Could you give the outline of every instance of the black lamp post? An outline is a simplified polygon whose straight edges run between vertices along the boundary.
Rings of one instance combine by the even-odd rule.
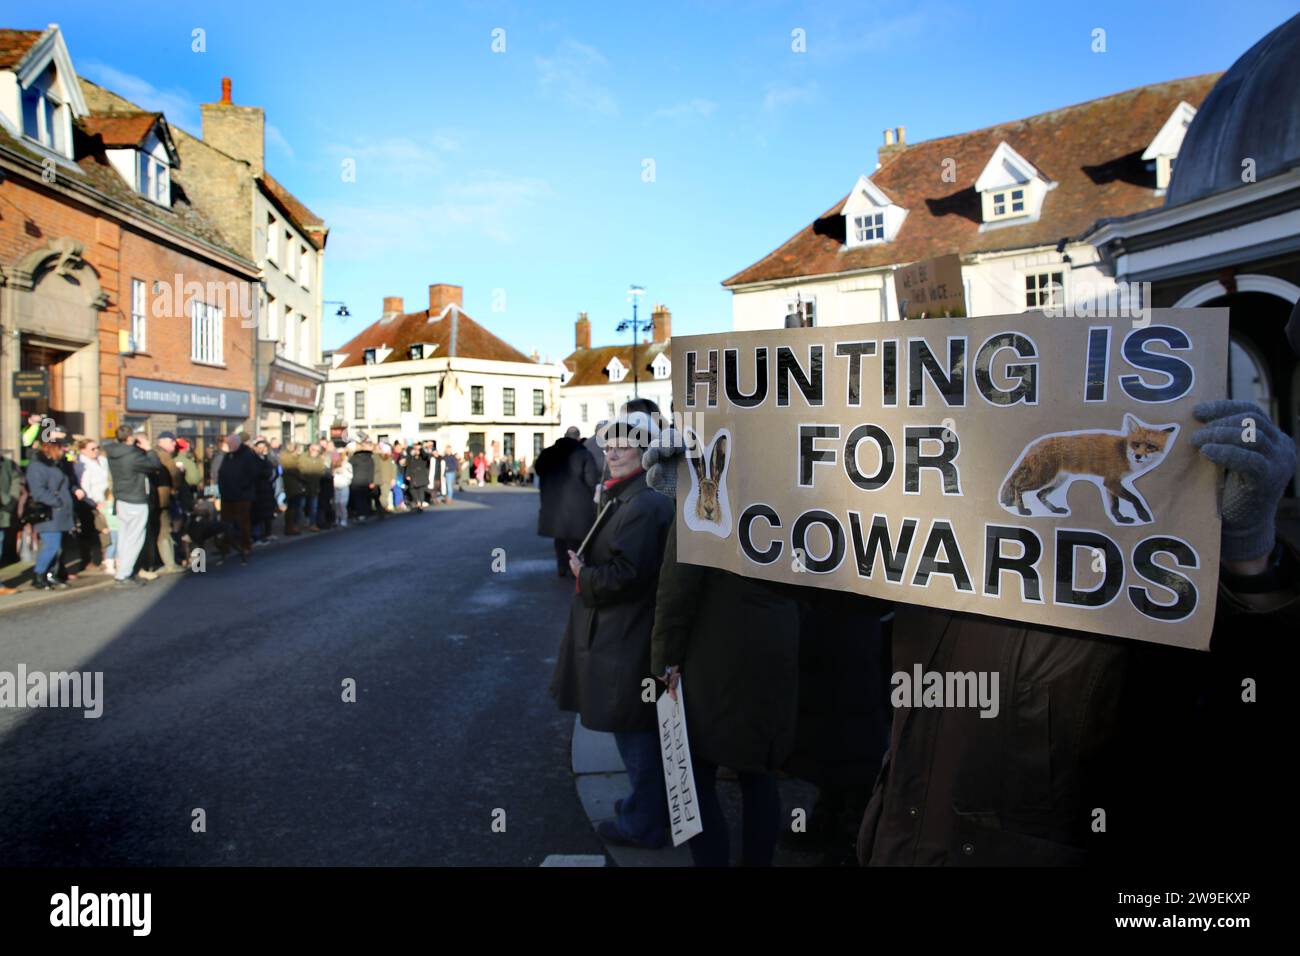
[[[642,327],[639,323],[638,314],[638,308],[639,298],[646,293],[643,287],[633,285],[628,288],[628,301],[632,303],[633,309],[633,316],[631,320],[625,320],[617,326],[617,331],[622,332],[631,329],[632,333],[632,361],[634,380],[634,399],[639,397],[639,371],[637,359],[637,351],[638,337]]]

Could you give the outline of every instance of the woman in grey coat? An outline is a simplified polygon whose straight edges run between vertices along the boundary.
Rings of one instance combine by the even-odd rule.
[[[579,712],[584,727],[613,734],[629,776],[632,791],[617,806],[618,818],[599,825],[600,835],[610,841],[655,848],[667,842],[668,815],[656,723],[654,684],[647,699],[644,682],[651,678],[650,649],[658,575],[672,512],[672,503],[646,486],[640,465],[641,451],[659,429],[647,415],[634,413],[609,425],[602,434],[612,475],[604,485],[603,503],[584,553],[570,552],[570,568],[576,580],[566,632],[559,653],[550,692],[562,709]]]
[[[59,466],[63,446],[48,441],[35,450],[27,471],[27,485],[31,499],[49,507],[52,515],[46,520],[34,524],[34,529],[40,537],[40,547],[34,569],[34,587],[39,588],[66,588],[67,584],[58,578],[54,569],[61,552],[63,535],[72,531],[74,526],[72,493],[66,472]]]

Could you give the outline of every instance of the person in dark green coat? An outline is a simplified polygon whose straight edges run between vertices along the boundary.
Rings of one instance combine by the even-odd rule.
[[[722,764],[738,772],[742,793],[742,864],[749,866],[771,866],[781,822],[781,805],[775,773],[793,750],[798,717],[800,607],[787,587],[717,569],[677,562],[675,521],[671,526],[659,578],[652,643],[652,668],[675,696],[679,681],[690,685],[687,723],[703,831],[688,843],[696,866],[728,866],[730,858],[728,829],[716,792],[716,772]],[[674,500],[679,446],[674,432],[665,432],[659,444],[648,449],[643,460],[650,486]]]

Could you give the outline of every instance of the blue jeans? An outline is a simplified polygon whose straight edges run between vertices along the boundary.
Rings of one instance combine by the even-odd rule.
[[[40,541],[40,549],[35,562],[34,572],[37,577],[43,577],[57,562],[61,549],[63,532],[52,531],[39,533]]]
[[[614,733],[615,742],[628,774],[631,791],[624,799],[617,823],[624,834],[635,841],[656,847],[664,845],[668,839],[668,811],[659,738],[655,731],[648,732]]]
[[[454,499],[455,487],[455,475],[451,473],[444,473],[443,486],[444,497],[449,501]]]
[[[771,866],[781,825],[781,804],[777,781],[773,774],[738,772],[742,795],[742,866]],[[693,768],[703,830],[687,843],[696,867],[725,867],[730,865],[729,831],[716,791],[717,766],[696,759]]]

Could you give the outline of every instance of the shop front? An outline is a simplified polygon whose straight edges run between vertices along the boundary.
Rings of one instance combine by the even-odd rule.
[[[276,358],[266,369],[266,379],[262,392],[258,420],[258,433],[269,437],[278,435],[284,441],[309,442],[320,437],[317,427],[318,394],[325,377],[313,370]]]
[[[251,411],[250,394],[246,391],[131,377],[126,380],[126,412],[120,419],[120,423],[143,428],[154,438],[163,431],[171,431],[190,442],[199,461],[207,461],[219,447],[223,437],[241,429],[247,429]]]

